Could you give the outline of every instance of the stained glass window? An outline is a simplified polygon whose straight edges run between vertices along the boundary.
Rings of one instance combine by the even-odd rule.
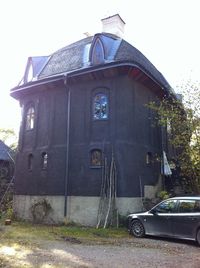
[[[30,130],[34,128],[35,112],[35,110],[33,106],[30,106],[27,111],[26,116],[26,130]]]
[[[108,117],[108,99],[106,95],[104,94],[98,94],[94,97],[93,110],[93,118],[97,120],[102,119],[107,119]]]
[[[97,149],[93,149],[91,152],[91,166],[96,167],[98,167],[102,165],[102,154],[101,150]]]

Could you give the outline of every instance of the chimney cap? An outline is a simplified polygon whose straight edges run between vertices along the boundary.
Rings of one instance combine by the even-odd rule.
[[[123,23],[124,24],[126,24],[119,14],[118,13],[111,16],[109,16],[105,18],[101,19],[101,21],[107,20],[112,18],[115,17],[119,17],[120,19]]]

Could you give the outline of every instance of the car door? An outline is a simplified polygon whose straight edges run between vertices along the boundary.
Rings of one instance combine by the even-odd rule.
[[[196,239],[196,230],[200,223],[200,205],[198,200],[191,199],[191,200],[185,199],[187,200],[182,199],[184,200],[179,200],[178,206],[178,210],[174,217],[172,222],[172,226],[173,232],[175,237],[183,238]]]
[[[162,202],[155,207],[151,210],[149,212],[146,218],[144,219],[146,232],[148,234],[162,236],[171,236],[173,235],[172,228],[172,223],[171,218],[173,217],[175,210],[177,201],[175,200],[167,200]]]

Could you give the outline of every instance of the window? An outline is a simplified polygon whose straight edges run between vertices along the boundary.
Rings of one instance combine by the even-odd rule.
[[[196,201],[195,204],[194,208],[194,212],[196,212],[200,213],[200,201]]]
[[[156,212],[161,213],[170,213],[174,212],[176,204],[176,200],[167,200],[169,201],[165,201],[158,205],[155,209]]]
[[[43,152],[42,155],[42,164],[41,162],[42,166],[42,170],[43,168],[44,170],[47,169],[48,161],[48,154],[45,152]]]
[[[99,94],[95,95],[95,96],[93,100],[93,119],[97,120],[108,119],[108,99],[106,95],[104,94]]]
[[[26,78],[27,82],[28,82],[32,81],[33,77],[33,66],[31,63],[28,68],[27,77]]]
[[[152,164],[153,157],[151,152],[147,152],[146,157],[146,164],[148,165]]]
[[[96,38],[96,39],[91,47],[90,56],[91,54],[90,58],[91,62],[93,65],[100,64],[104,63],[105,59],[105,55],[104,48],[103,44],[100,38]]]
[[[197,201],[193,200],[181,200],[179,206],[179,212],[184,213],[188,213],[197,211],[195,210],[198,209],[198,205]]]
[[[26,118],[26,130],[30,130],[34,128],[35,114],[35,110],[33,106],[31,106],[27,109]]]
[[[33,167],[33,156],[34,155],[30,154],[28,156],[28,170],[31,171],[32,171]]]
[[[102,151],[98,149],[94,149],[91,151],[91,155],[90,164],[92,167],[100,167],[102,164]]]

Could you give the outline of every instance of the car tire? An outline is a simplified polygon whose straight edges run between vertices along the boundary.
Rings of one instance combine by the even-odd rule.
[[[132,225],[131,223],[130,233],[134,236],[138,238],[144,237],[145,235],[145,230],[143,224],[142,225],[141,221],[137,220],[133,220]]]
[[[196,240],[199,246],[200,246],[200,229],[197,230]]]

